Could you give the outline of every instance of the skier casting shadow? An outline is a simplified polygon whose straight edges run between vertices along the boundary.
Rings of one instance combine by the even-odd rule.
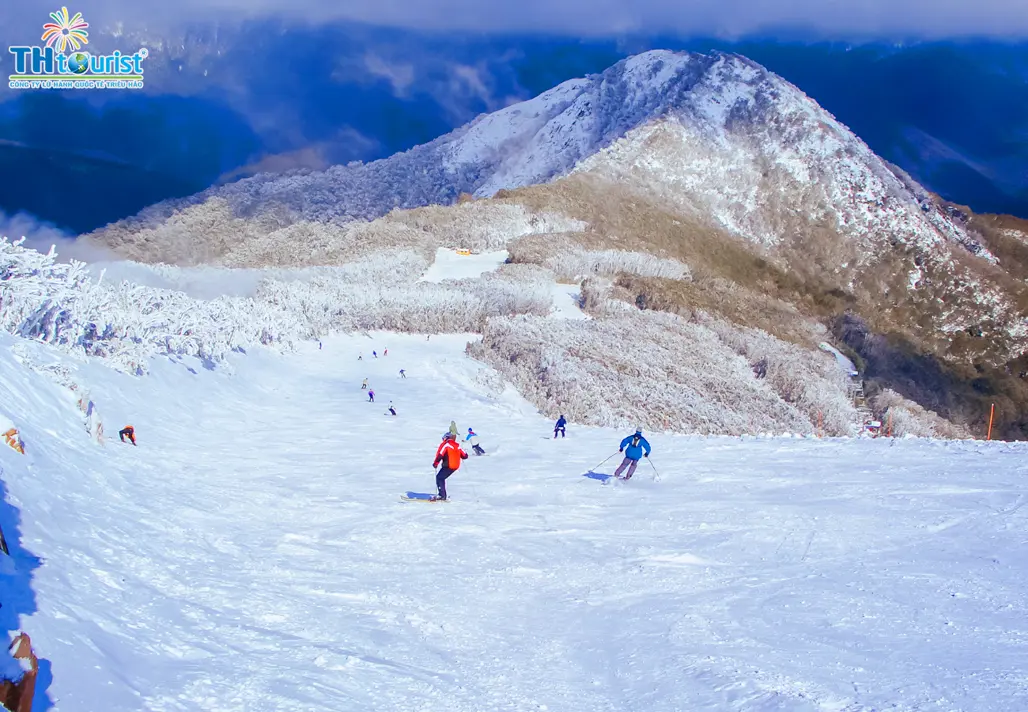
[[[627,481],[632,478],[641,457],[649,457],[651,451],[651,447],[647,440],[643,437],[641,428],[638,428],[634,434],[627,437],[622,440],[619,447],[619,452],[625,452],[625,457],[623,461],[614,472],[614,477],[621,479],[621,474],[627,467],[627,473],[623,479]]]

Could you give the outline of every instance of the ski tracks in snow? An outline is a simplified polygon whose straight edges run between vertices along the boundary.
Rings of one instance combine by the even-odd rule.
[[[258,351],[236,359],[234,376],[164,363],[142,380],[93,369],[84,375],[110,423],[133,422],[141,441],[137,449],[114,442],[101,452],[77,433],[78,422],[53,425],[53,412],[38,415],[64,442],[33,446],[34,467],[7,483],[23,509],[25,546],[46,559],[34,581],[41,611],[25,620],[35,645],[52,663],[58,710],[159,710],[374,710],[406,712],[704,710],[855,712],[928,709],[1008,710],[1028,708],[1022,665],[1028,650],[1028,574],[1022,557],[1026,508],[1018,468],[1024,449],[953,443],[651,436],[661,483],[644,474],[611,488],[583,475],[624,436],[619,431],[571,426],[568,439],[552,440],[552,423],[496,385],[463,351],[467,337],[373,335],[329,339],[284,357]],[[453,419],[462,433],[473,425],[490,455],[470,458],[447,483],[453,502],[418,507],[396,500],[406,490],[432,491],[434,450]],[[359,384],[367,377],[380,402],[371,405]],[[391,400],[400,415],[382,415]]]

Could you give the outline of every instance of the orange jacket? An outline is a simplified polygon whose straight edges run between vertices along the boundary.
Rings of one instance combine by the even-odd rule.
[[[445,458],[447,468],[454,470],[458,470],[462,459],[468,459],[468,454],[453,440],[446,440],[438,447],[433,467],[438,466]]]

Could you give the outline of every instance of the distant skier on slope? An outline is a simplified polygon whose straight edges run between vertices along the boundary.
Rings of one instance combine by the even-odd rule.
[[[470,442],[476,455],[484,455],[485,453],[484,449],[479,444],[477,435],[472,428],[468,428],[468,434],[464,441]]]
[[[406,378],[405,371],[404,369],[400,369],[399,373],[400,377],[404,379]]]
[[[359,355],[358,359],[359,361],[363,360],[363,355],[362,351]]]
[[[387,356],[388,352],[388,350],[389,349],[385,348],[383,354],[384,357]]]
[[[449,428],[449,432],[456,438],[458,435],[458,429],[455,423],[456,422],[452,420]]]
[[[127,425],[123,429],[119,431],[119,435],[121,442],[125,442],[127,437],[133,446],[137,445],[136,440],[134,434],[134,429],[132,425]]]
[[[366,377],[363,381],[362,386],[362,390],[367,390],[368,388],[368,380]]]
[[[369,402],[374,402],[374,398],[375,394],[373,390],[369,390],[368,392],[369,398]]]
[[[468,454],[462,450],[452,433],[448,432],[443,436],[443,441],[437,450],[433,468],[442,464],[436,475],[436,482],[438,495],[432,499],[445,501],[447,497],[445,482],[448,477],[458,470],[462,460],[468,459]]]
[[[377,359],[377,351],[373,351],[373,357]]]
[[[565,430],[567,422],[563,413],[556,422],[554,429],[554,439],[556,439],[559,431],[562,438],[566,437],[566,430]]]
[[[391,401],[388,407],[389,414],[393,416],[396,416],[397,414],[392,404],[392,402]]]
[[[651,447],[647,440],[643,437],[641,428],[637,428],[635,433],[623,439],[620,444],[619,452],[625,452],[625,457],[623,461],[615,471],[614,476],[621,479],[621,474],[627,466],[627,473],[623,479],[627,481],[633,476],[639,461],[641,457],[649,457],[651,451]]]

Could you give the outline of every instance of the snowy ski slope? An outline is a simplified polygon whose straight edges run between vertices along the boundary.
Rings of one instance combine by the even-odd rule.
[[[438,248],[433,262],[419,281],[432,282],[440,282],[447,279],[459,279],[476,278],[485,273],[493,271],[507,259],[509,253],[505,250],[469,255],[463,255],[451,249]]]
[[[7,503],[21,511],[20,535],[3,520],[20,572],[2,577],[5,622],[17,611],[53,678],[39,701],[63,712],[323,710],[477,712],[489,710],[573,712],[704,710],[787,711],[1028,710],[1028,568],[1024,446],[1007,444],[651,436],[660,482],[645,461],[631,483],[607,485],[584,474],[613,471],[620,432],[571,426],[567,440],[552,440],[550,422],[463,353],[465,337],[375,335],[332,338],[284,356],[260,350],[232,357],[233,371],[163,361],[142,379],[67,360],[104,415],[109,441],[103,449],[88,440],[72,395],[22,363],[64,359],[36,344],[15,360],[13,338],[0,334],[0,412],[22,428],[28,455],[0,447]],[[488,457],[472,458],[450,480],[451,503],[402,503],[400,493],[432,491],[434,450],[451,419],[478,432]],[[127,422],[135,425],[140,447],[120,445],[114,433]],[[368,404],[359,384],[368,376],[380,403]],[[383,415],[391,399],[400,416]]]

